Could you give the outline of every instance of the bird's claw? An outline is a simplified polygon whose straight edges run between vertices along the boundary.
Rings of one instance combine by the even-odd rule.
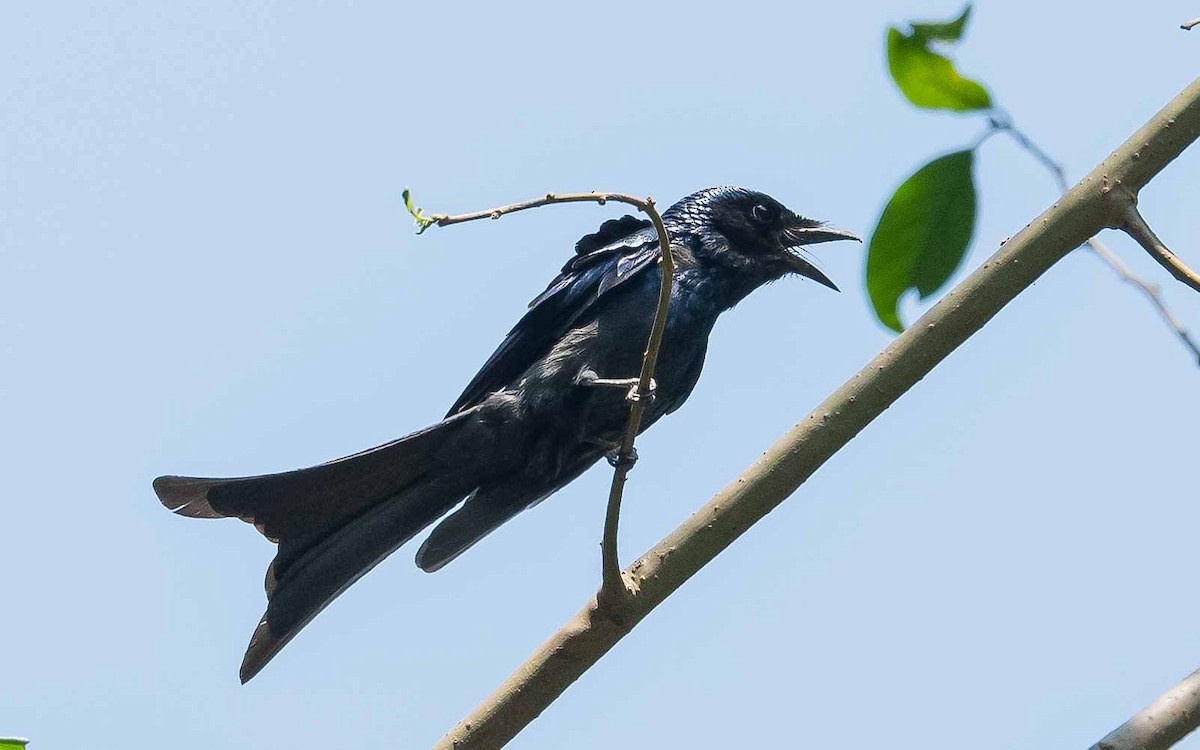
[[[576,384],[587,387],[599,385],[601,380],[597,373],[589,369],[585,369],[580,372],[576,378]]]
[[[623,455],[618,447],[605,454],[606,459],[613,468],[620,468],[624,467],[627,470],[631,469],[636,463],[638,459],[638,453],[635,447],[631,447],[629,455]]]
[[[656,395],[657,385],[655,380],[652,377],[649,382],[648,388],[645,394],[641,393],[639,389],[640,382],[635,382],[626,395],[626,399],[631,402],[636,402],[644,400],[648,403],[652,403],[655,399]]]
[[[653,402],[656,394],[657,386],[656,381],[651,377],[646,393],[641,393],[639,389],[640,383],[640,378],[601,378],[593,370],[585,369],[576,378],[576,383],[581,386],[592,387],[612,387],[629,388],[625,398],[631,402],[642,401]]]

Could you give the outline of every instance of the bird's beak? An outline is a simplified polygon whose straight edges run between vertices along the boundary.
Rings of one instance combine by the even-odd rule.
[[[847,231],[820,225],[810,220],[801,219],[783,231],[781,238],[788,262],[794,272],[811,279],[835,291],[840,291],[833,281],[817,268],[796,249],[810,245],[833,241],[850,240],[862,242],[860,237]]]

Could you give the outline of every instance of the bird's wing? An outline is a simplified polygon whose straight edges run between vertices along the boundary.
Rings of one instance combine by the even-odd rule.
[[[585,236],[576,244],[576,253],[544,291],[530,303],[529,309],[475,376],[449,411],[448,416],[478,404],[488,395],[510,384],[548,351],[605,293],[653,264],[660,254],[656,231],[650,221],[627,215],[604,223],[596,233]]]

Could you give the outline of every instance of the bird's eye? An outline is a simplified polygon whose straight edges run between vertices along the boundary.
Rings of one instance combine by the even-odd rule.
[[[751,210],[751,215],[754,220],[761,223],[769,223],[773,218],[773,213],[769,207],[763,204],[756,204]]]

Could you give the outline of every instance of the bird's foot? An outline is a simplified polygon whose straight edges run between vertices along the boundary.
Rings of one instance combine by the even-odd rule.
[[[619,445],[605,455],[606,459],[613,468],[625,468],[626,471],[631,470],[638,460],[638,454],[635,447],[630,449],[629,455],[622,455]]]
[[[644,399],[648,402],[652,402],[655,398],[657,387],[656,381],[651,377],[647,392],[643,395],[639,390],[640,378],[601,378],[593,370],[587,369],[579,374],[576,379],[576,384],[588,387],[607,387],[628,388],[626,399],[632,402],[636,402]]]
[[[626,399],[631,402],[636,402],[644,399],[647,403],[652,403],[656,397],[657,385],[655,380],[651,377],[646,393],[642,394],[639,389],[640,382],[635,382],[626,395]]]

